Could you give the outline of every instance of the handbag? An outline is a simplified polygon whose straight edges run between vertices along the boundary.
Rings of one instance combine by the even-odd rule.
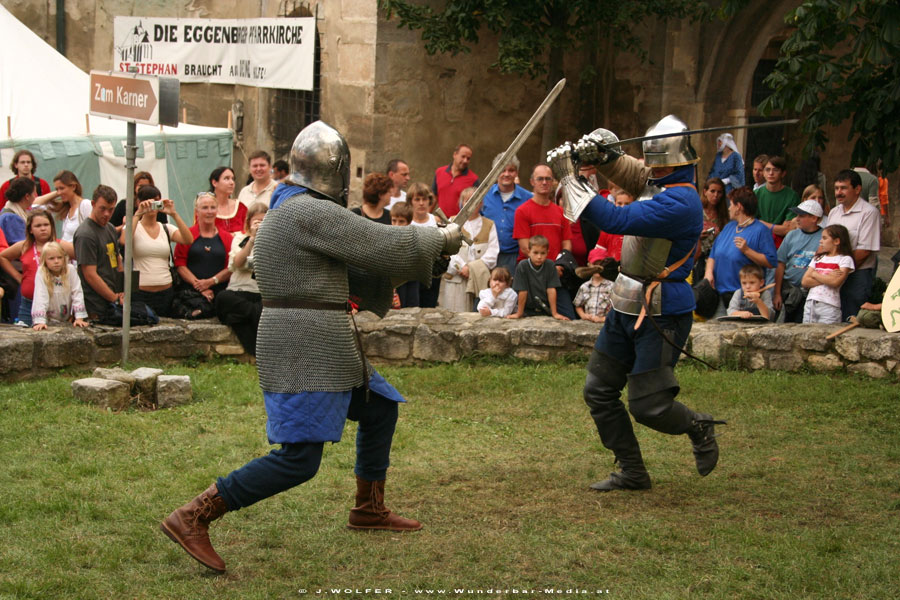
[[[176,266],[174,264],[174,259],[171,239],[166,224],[161,224],[167,238],[170,258],[169,270],[171,275],[173,288],[176,289],[180,286],[182,282]]]

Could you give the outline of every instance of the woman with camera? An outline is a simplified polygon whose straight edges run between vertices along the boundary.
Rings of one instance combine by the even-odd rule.
[[[138,208],[134,215],[133,254],[134,270],[140,272],[138,289],[134,293],[134,299],[145,303],[159,316],[170,316],[172,302],[174,297],[173,281],[170,266],[171,242],[182,243],[192,243],[193,237],[189,228],[175,210],[173,201],[169,199],[161,200],[160,191],[153,185],[143,185],[137,193]],[[177,225],[162,224],[157,220],[160,213],[168,215]],[[124,247],[125,241],[125,232],[124,227],[119,241]]]
[[[214,302],[217,316],[222,323],[230,326],[233,330],[247,353],[255,357],[257,331],[262,310],[262,300],[255,277],[253,249],[258,229],[269,209],[263,202],[256,202],[248,208],[242,232],[234,235],[228,262],[228,269],[232,274],[226,289],[217,295]]]

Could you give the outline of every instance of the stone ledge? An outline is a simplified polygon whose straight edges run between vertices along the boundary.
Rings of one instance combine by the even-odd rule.
[[[88,369],[113,365],[121,360],[122,329],[106,326],[94,326],[84,329],[68,327],[53,327],[37,332],[29,328],[1,325],[0,330],[0,380],[11,381],[52,375],[62,368]],[[131,328],[129,342],[129,363],[135,363],[144,360],[173,363],[192,356],[207,358],[222,356],[250,360],[230,328],[213,319],[193,321],[162,319],[159,325]]]
[[[482,317],[476,313],[455,314],[441,309],[412,308],[392,311],[382,320],[367,311],[355,316],[367,357],[375,363],[405,365],[432,362],[450,362],[479,355],[512,356],[527,360],[551,360],[570,355],[589,356],[602,325],[586,321],[560,322],[546,316],[514,320]],[[844,370],[876,378],[900,378],[900,335],[857,327],[832,341],[824,338],[840,326],[777,324],[695,323],[686,349],[715,365],[731,365],[750,370],[763,369],[794,371],[805,369],[821,372]],[[8,326],[0,327],[0,379],[7,381],[51,375],[64,366],[82,369],[115,364],[120,358],[121,331],[103,326],[86,330],[53,328],[40,332]],[[130,361],[178,362],[186,357],[228,356],[250,361],[231,330],[214,320],[186,321],[166,319],[158,326],[133,328],[130,344]]]
[[[440,309],[411,308],[391,311],[383,320],[371,313],[361,313],[357,319],[367,357],[374,362],[384,364],[414,364],[426,362],[452,362],[462,358],[483,355],[507,355],[528,360],[550,360],[573,354],[589,356],[602,325],[584,321],[560,322],[546,316],[514,320],[483,317],[475,313],[454,314]],[[825,337],[841,327],[818,325],[699,322],[694,324],[686,346],[688,350],[716,366],[727,364],[747,369],[834,371],[842,369],[876,378],[900,377],[900,335],[858,327],[831,341]]]

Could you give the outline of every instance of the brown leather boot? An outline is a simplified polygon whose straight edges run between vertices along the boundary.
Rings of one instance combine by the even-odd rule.
[[[356,508],[351,509],[347,528],[359,530],[384,530],[400,532],[415,531],[422,528],[422,524],[415,520],[402,517],[395,514],[384,506],[384,490],[385,480],[370,482],[357,476]]]
[[[180,545],[190,556],[205,566],[219,573],[224,573],[226,569],[224,562],[212,547],[208,534],[208,530],[210,522],[222,516],[228,510],[224,500],[219,494],[215,482],[205,491],[190,502],[171,513],[160,525],[161,530],[173,541]]]

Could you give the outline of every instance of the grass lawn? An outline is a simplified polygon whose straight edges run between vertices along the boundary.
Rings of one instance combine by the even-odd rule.
[[[264,430],[265,416],[253,366],[225,363],[169,368],[171,373],[192,375],[196,403],[176,409],[115,414],[75,403],[68,388],[73,373],[42,381],[0,385],[0,598],[343,598],[376,596],[416,598],[434,596],[500,596],[652,598],[897,598],[900,585],[900,395],[898,385],[843,375],[725,372],[679,367],[684,403],[730,421],[721,431],[719,467],[707,478],[697,476],[687,436],[673,437],[635,427],[655,486],[648,492],[597,494],[586,487],[612,470],[612,456],[600,444],[581,397],[584,364],[537,364],[494,362],[380,369],[411,402],[401,408],[387,486],[387,506],[426,524],[421,532],[406,534],[350,532],[344,528],[353,499],[354,423],[348,423],[343,443],[327,446],[320,474],[309,483],[218,520],[211,529],[213,543],[228,565],[228,574],[218,577],[194,561],[157,529],[161,518],[221,476],[268,451]]]

